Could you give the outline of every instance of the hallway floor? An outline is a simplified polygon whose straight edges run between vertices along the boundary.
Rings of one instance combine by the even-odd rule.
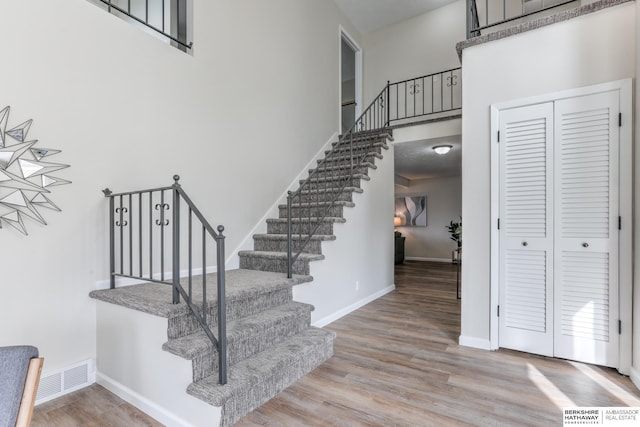
[[[410,261],[396,267],[396,290],[326,327],[337,333],[334,357],[272,400],[237,423],[237,427],[272,426],[463,426],[559,426],[563,424],[561,408],[571,406],[640,406],[640,394],[629,379],[612,369],[506,350],[491,352],[458,346],[460,303],[455,294],[455,264]],[[154,421],[95,384],[89,388],[39,406],[35,411],[33,426],[155,426]]]

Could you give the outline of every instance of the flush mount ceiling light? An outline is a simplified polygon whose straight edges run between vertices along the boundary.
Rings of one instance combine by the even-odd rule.
[[[450,145],[440,145],[438,146],[434,146],[433,149],[437,154],[442,155],[446,154],[451,150],[452,146]]]

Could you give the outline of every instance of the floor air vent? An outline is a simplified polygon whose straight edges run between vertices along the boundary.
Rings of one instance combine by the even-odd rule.
[[[42,403],[64,395],[89,385],[95,382],[95,373],[92,367],[92,360],[90,359],[59,370],[43,373],[39,383],[36,404]]]

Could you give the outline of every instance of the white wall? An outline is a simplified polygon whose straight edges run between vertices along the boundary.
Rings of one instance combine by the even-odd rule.
[[[423,195],[427,196],[427,227],[395,227],[405,238],[405,257],[409,259],[434,260],[451,260],[451,251],[457,247],[457,243],[451,240],[447,227],[451,220],[458,222],[461,215],[461,176],[410,181],[410,186],[401,190],[396,189],[395,197]]]
[[[468,48],[463,51],[462,185],[462,215],[464,219],[464,241],[465,261],[462,266],[462,306],[461,343],[488,347],[490,324],[490,234],[492,225],[490,218],[490,104],[631,77],[635,75],[635,3],[627,3],[602,11],[497,41]]]
[[[640,315],[636,315],[634,311],[633,322],[633,340],[631,378],[636,387],[640,388]],[[634,248],[633,252],[634,256],[633,262],[634,266],[640,266],[640,252],[638,245],[640,242],[640,220],[640,197],[635,196],[634,201]],[[635,40],[635,83],[635,106],[640,96],[640,87],[637,83],[640,76],[640,31],[636,29]],[[633,307],[640,307],[640,278],[638,274],[634,274],[633,299]],[[640,141],[640,116],[636,111],[635,122],[635,142]],[[634,165],[640,165],[640,149],[634,148]],[[634,175],[634,189],[640,189],[640,174],[636,171]],[[635,17],[636,23],[640,22],[640,6],[635,2]]]
[[[393,147],[390,143],[390,149],[382,152],[384,159],[376,161],[377,169],[369,171],[371,181],[363,181],[363,193],[354,195],[355,208],[345,208],[344,215],[347,223],[334,225],[335,241],[323,242],[322,247],[325,260],[311,263],[311,273],[314,278],[313,282],[294,287],[294,300],[313,304],[316,310],[312,312],[312,323],[317,326],[323,326],[339,318],[394,289],[394,246],[393,225],[394,207],[393,203],[394,165]]]
[[[455,48],[456,43],[466,38],[465,0],[459,0],[453,3],[418,16],[365,35],[363,43],[364,57],[365,107],[384,88],[388,80],[394,82],[438,72],[453,68],[459,67],[460,63]]]
[[[338,129],[340,24],[356,37],[360,37],[333,2],[306,0],[242,1],[194,0],[194,55],[187,55],[83,0],[60,2],[32,0],[4,2],[0,19],[0,36],[5,41],[3,53],[7,59],[0,81],[0,103],[11,106],[11,124],[34,118],[29,137],[39,139],[42,147],[59,149],[63,152],[50,160],[72,165],[57,175],[74,183],[56,188],[51,198],[64,212],[45,211],[48,227],[29,222],[29,237],[7,227],[1,229],[0,264],[2,294],[0,301],[0,345],[27,343],[37,345],[46,359],[45,372],[96,356],[96,310],[87,293],[108,276],[107,203],[100,190],[107,186],[116,191],[148,188],[170,184],[172,175],[179,174],[184,188],[214,225],[225,224],[228,254],[232,253],[303,166]]]

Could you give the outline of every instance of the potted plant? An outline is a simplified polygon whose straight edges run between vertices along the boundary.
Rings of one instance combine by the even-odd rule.
[[[450,221],[450,223],[447,227],[448,230],[450,234],[450,239],[456,242],[458,247],[461,247],[462,243],[461,237],[462,231],[462,226],[461,217],[459,222]]]

